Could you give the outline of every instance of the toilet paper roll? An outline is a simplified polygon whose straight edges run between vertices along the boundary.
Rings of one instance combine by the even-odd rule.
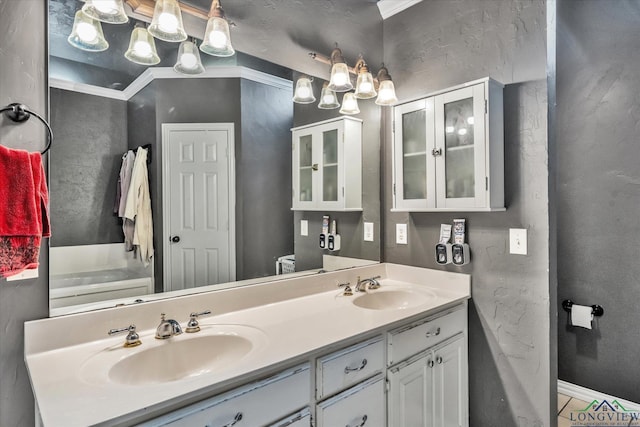
[[[573,326],[582,327],[588,329],[592,329],[593,312],[593,308],[590,306],[585,306],[574,304],[571,307],[571,321]]]

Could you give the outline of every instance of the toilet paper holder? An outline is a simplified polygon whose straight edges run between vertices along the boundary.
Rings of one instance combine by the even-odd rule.
[[[591,305],[592,309],[592,314],[595,316],[601,316],[604,314],[604,310],[602,306],[598,305]],[[570,313],[572,307],[574,303],[571,299],[567,299],[562,302],[562,307],[566,312]]]

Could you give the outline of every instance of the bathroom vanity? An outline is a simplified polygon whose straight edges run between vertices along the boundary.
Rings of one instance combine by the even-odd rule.
[[[210,292],[25,323],[25,357],[38,408],[37,425],[51,426],[126,425],[161,426],[311,426],[324,427],[369,425],[374,426],[468,425],[467,301],[470,297],[470,279],[468,275],[390,264],[381,264]],[[162,312],[186,329],[190,313],[209,309],[213,315],[197,317],[201,331],[190,333],[185,332],[165,340],[154,339]],[[124,348],[125,335],[109,336],[106,331],[135,324],[142,344]],[[378,276],[379,288],[362,283],[356,291],[358,280]]]

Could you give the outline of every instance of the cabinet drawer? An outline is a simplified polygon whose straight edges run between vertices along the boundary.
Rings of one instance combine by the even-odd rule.
[[[460,306],[453,309],[448,313],[435,318],[428,318],[397,329],[388,333],[388,359],[387,364],[390,366],[402,361],[409,357],[437,344],[465,329],[467,319],[466,306]]]
[[[374,427],[386,425],[384,383],[384,375],[380,374],[358,385],[319,404],[318,403],[316,414],[318,423],[318,427],[340,427],[345,426],[349,427],[370,426]]]
[[[318,400],[356,384],[380,371],[384,368],[384,352],[383,337],[380,336],[328,355],[317,360],[317,378],[316,393]]]
[[[261,381],[249,384],[224,394],[189,406],[172,413],[156,419],[141,425],[148,426],[194,427],[192,426],[223,427],[232,425],[236,427],[252,427],[268,425],[309,404],[310,396],[310,368],[308,363]]]

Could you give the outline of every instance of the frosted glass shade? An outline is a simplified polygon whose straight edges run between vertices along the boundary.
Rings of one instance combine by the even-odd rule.
[[[322,90],[318,107],[320,109],[334,109],[340,107],[340,103],[339,103],[335,92],[328,88],[328,86],[324,86]]]
[[[228,22],[223,18],[214,16],[214,17],[209,18],[206,29],[203,41],[200,47],[201,51],[210,55],[223,57],[232,56],[235,52],[231,44]]]
[[[346,63],[335,63],[332,67],[330,81],[328,87],[332,90],[336,92],[346,92],[354,88],[350,80],[349,71]]]
[[[388,106],[393,105],[398,102],[395,91],[395,88],[392,80],[384,80],[380,82],[378,92],[378,96],[375,102],[378,105],[384,106]]]
[[[203,73],[205,70],[201,61],[199,50],[195,43],[190,41],[185,41],[180,44],[177,62],[174,67],[175,71],[182,74],[193,75]]]
[[[100,22],[85,15],[82,11],[78,11],[75,15],[72,31],[67,40],[73,46],[84,51],[97,52],[106,50],[109,46],[108,42],[105,39]]]
[[[114,24],[122,24],[128,22],[128,18],[125,12],[122,0],[86,0],[84,5],[81,9],[84,14],[93,19],[107,23]]]
[[[142,65],[154,65],[160,62],[160,59],[157,53],[154,40],[145,28],[137,27],[133,29],[130,40],[129,48],[125,53],[125,57],[132,62]]]
[[[378,94],[375,89],[372,74],[369,72],[362,72],[358,75],[355,92],[355,97],[361,99],[369,99],[374,97]]]
[[[317,101],[313,93],[313,89],[311,81],[308,77],[301,77],[297,81],[293,99],[294,103],[307,104]]]
[[[357,99],[353,93],[346,93],[343,98],[342,108],[338,111],[342,114],[356,114],[360,113],[358,105]]]
[[[183,24],[182,15],[177,0],[157,0],[152,21],[147,31],[158,39],[170,42],[179,42],[187,39],[187,35],[184,29]]]

